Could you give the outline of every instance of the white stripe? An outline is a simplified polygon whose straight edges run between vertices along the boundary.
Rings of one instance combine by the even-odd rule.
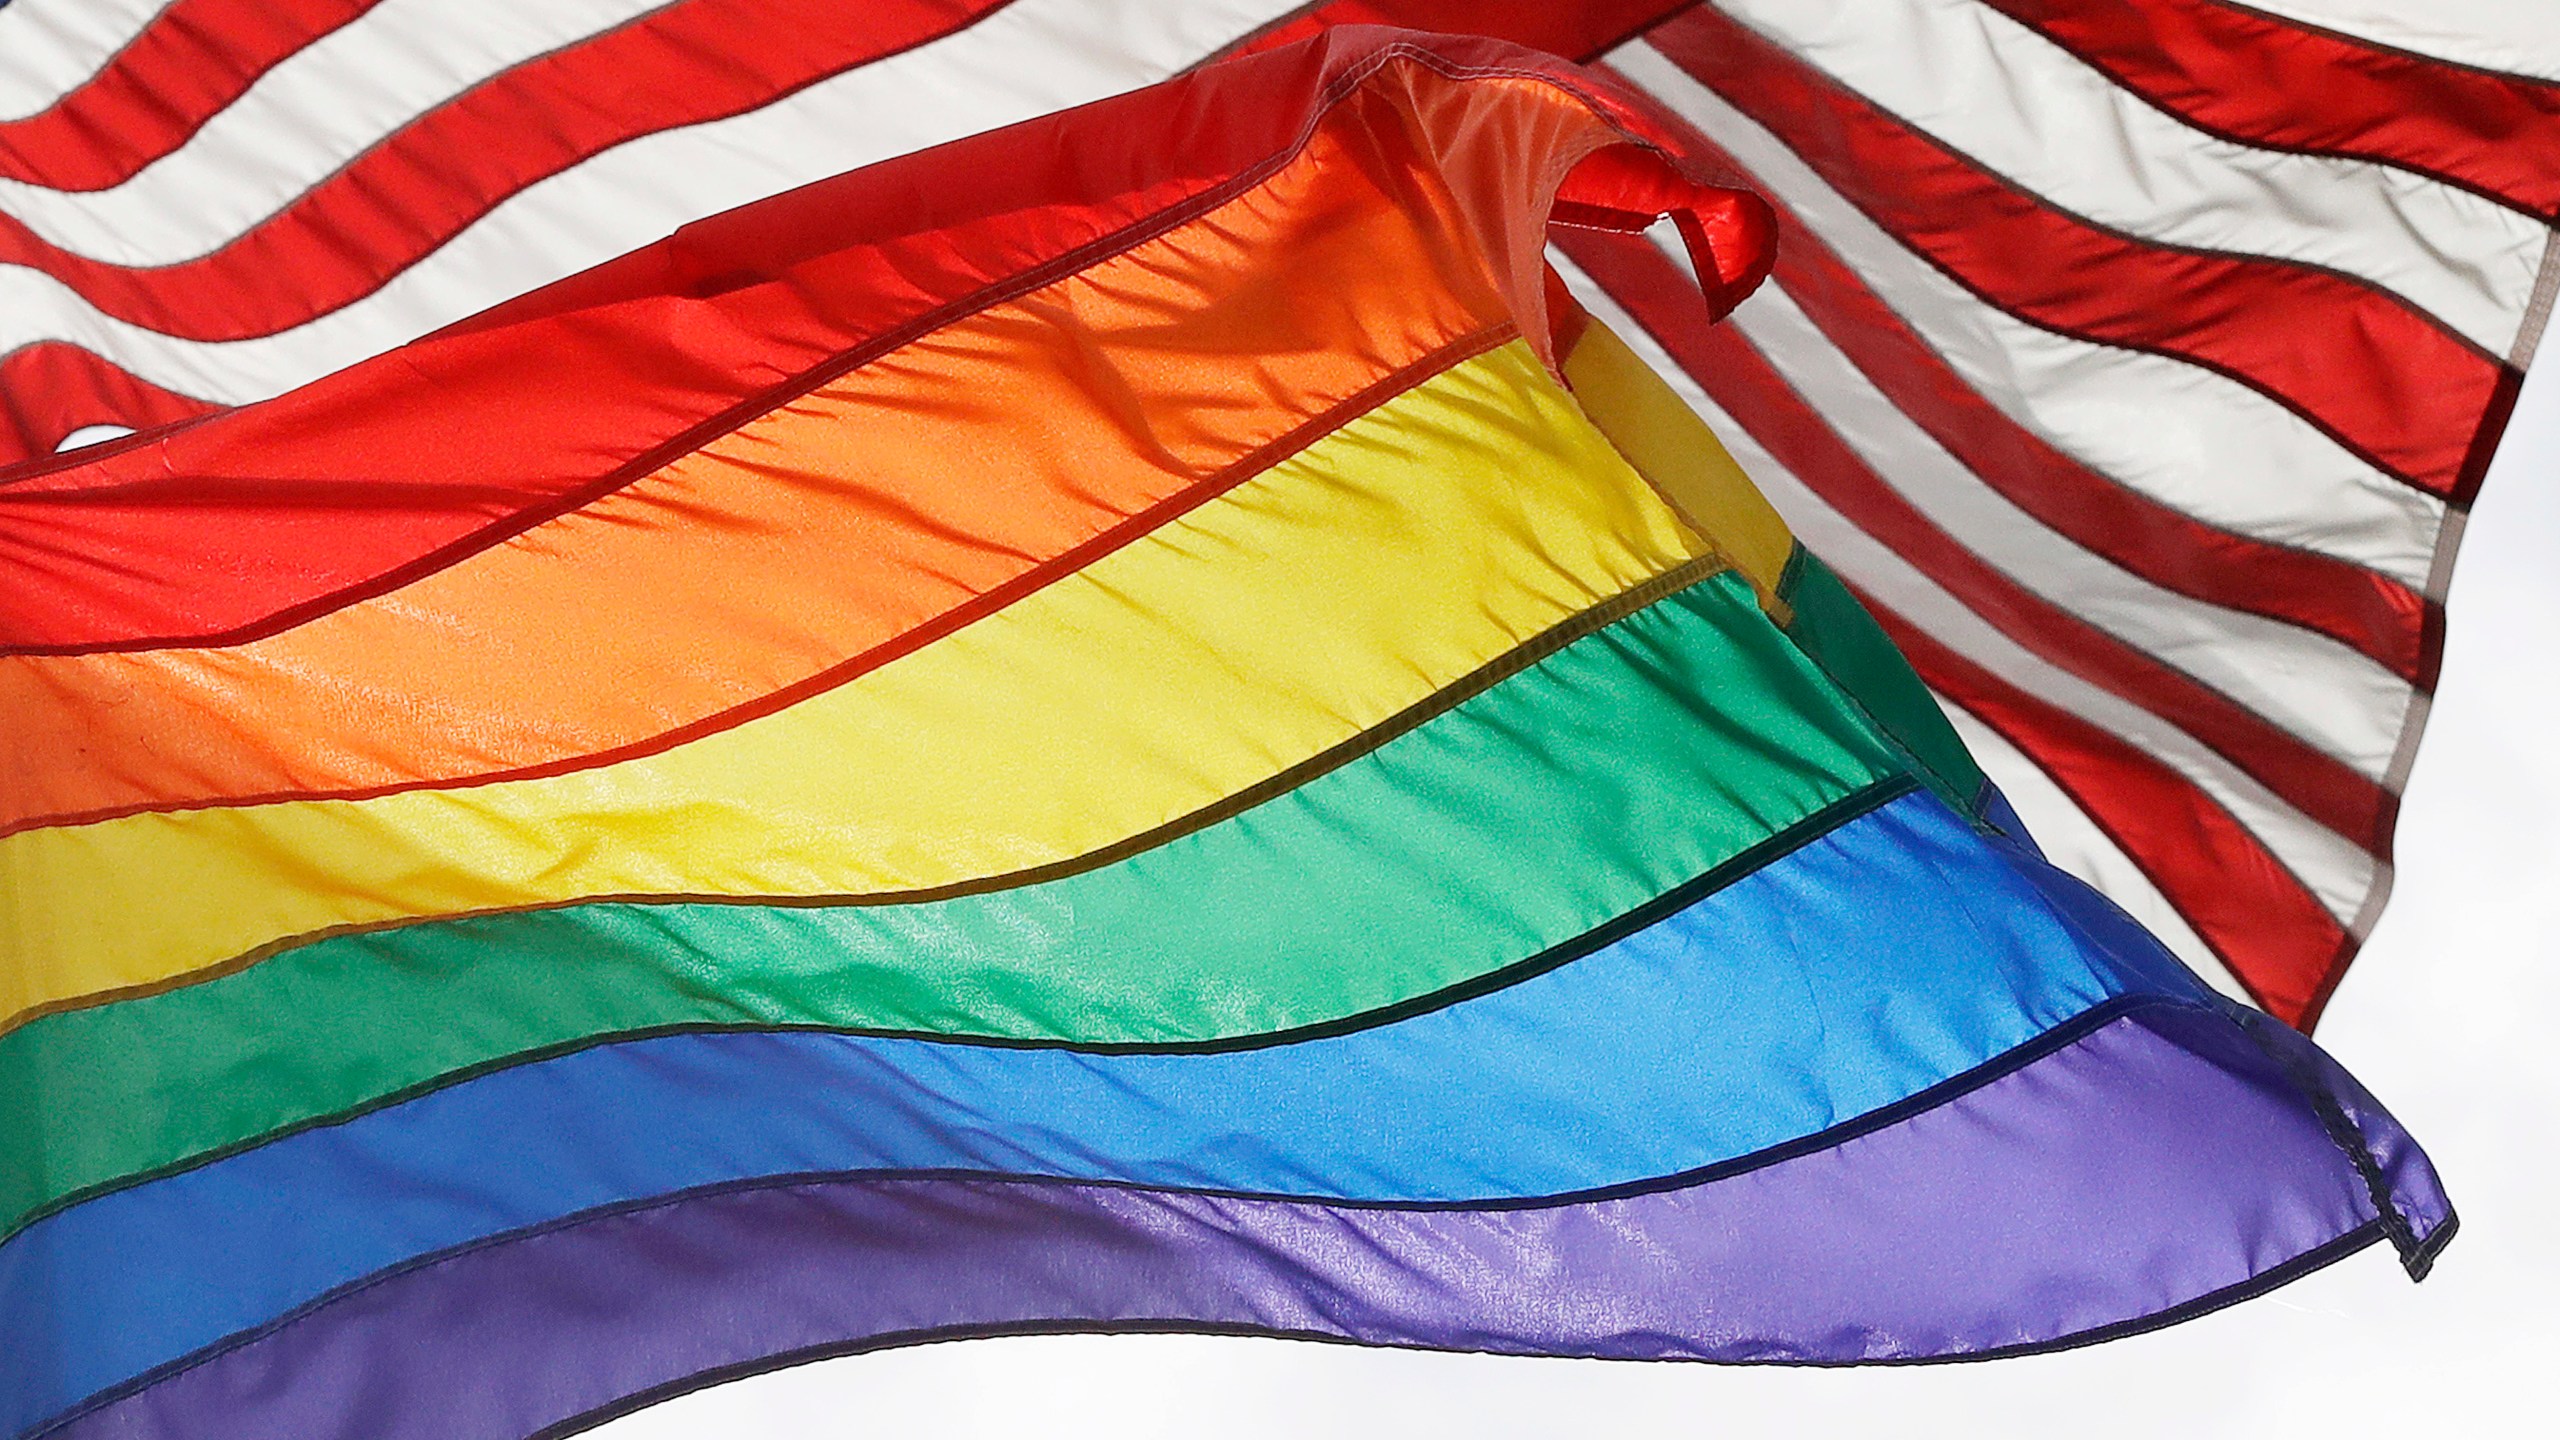
[[[1821,180],[1781,142],[1641,42],[1614,51],[1609,62],[1720,143],[1753,172],[1753,183],[1790,207],[1981,395],[2019,424],[2080,462],[2167,507],[2236,533],[2332,555],[2420,587],[2428,579],[2443,503],[2379,472],[2283,407],[2234,380],[2164,357],[2088,343],[2034,326],[1981,301],[1896,241]]]
[[[1772,288],[1738,309],[1731,320],[1804,396],[1817,398],[1822,418],[1866,463],[1962,545],[2042,599],[2254,710],[2294,736],[2380,782],[2390,768],[2412,692],[2396,675],[2331,637],[2170,592],[2119,567],[2054,531],[1994,490],[1903,413],[1837,350],[1787,294]]]
[[[1938,704],[1983,770],[2012,805],[2051,864],[2095,888],[2140,923],[2203,980],[2236,999],[2250,1001],[2245,988],[2141,869],[2039,766],[1982,721],[1941,695]]]
[[[0,179],[0,207],[45,239],[77,254],[118,264],[157,267],[196,258],[238,237],[404,125],[504,70],[660,7],[664,0],[547,0],[535,6],[485,0],[386,0],[383,4],[277,66],[178,148],[111,190],[72,193]]]
[[[238,342],[199,342],[166,336],[106,317],[52,278],[23,267],[0,267],[0,353],[45,337],[79,342],[170,390],[222,403],[244,403],[282,392],[507,299],[655,240],[692,220],[881,159],[1159,81],[1294,8],[1290,0],[1203,0],[1172,8],[1144,0],[1020,0],[968,30],[816,85],[762,111],[636,140],[518,193],[440,250],[361,301],[283,334]]]
[[[2247,0],[2248,7],[2383,44],[2474,66],[2560,81],[2560,7],[2551,0]]]
[[[1883,544],[1849,522],[1757,445],[1747,430],[1713,404],[1657,343],[1581,271],[1561,262],[1558,268],[1593,315],[1619,333],[1708,424],[1806,545],[1841,575],[1862,587],[1941,643],[2002,679],[2153,756],[2225,808],[2268,849],[2343,926],[2357,914],[2376,877],[2375,861],[2345,838],[2312,820],[2176,726],[2043,660],[2012,641]]]
[[[148,25],[171,0],[17,0],[0,11],[0,121],[22,119],[40,112],[93,75]]]
[[[2279,257],[2338,270],[2400,295],[2497,356],[2508,353],[2533,288],[2545,227],[2532,218],[2465,190],[2371,162],[2256,149],[2207,136],[2145,103],[2040,34],[1972,0],[1719,0],[1717,6],[1890,112],[2028,192],[2103,225],[2166,244]]]

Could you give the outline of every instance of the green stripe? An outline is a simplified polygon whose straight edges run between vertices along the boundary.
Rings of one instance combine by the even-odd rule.
[[[1787,633],[1907,755],[1921,776],[1958,813],[1978,820],[1986,777],[1925,686],[1875,620],[1828,567],[1799,545],[1791,556],[1779,592],[1794,612]]]
[[[1321,1025],[1468,982],[1601,926],[1906,768],[1810,663],[1763,618],[1745,581],[1725,572],[1623,618],[1286,794],[1112,864],[1013,888],[893,905],[606,903],[450,920],[318,940],[197,986],[42,1018],[0,1039],[0,1091],[26,1100],[0,1114],[0,1205],[7,1229],[72,1199],[486,1068],[610,1036],[672,1027],[821,1026],[1073,1044],[1188,1044]]]

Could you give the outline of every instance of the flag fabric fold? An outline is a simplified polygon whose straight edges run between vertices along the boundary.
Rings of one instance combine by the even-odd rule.
[[[1665,219],[1702,324],[1723,317],[1781,263],[1784,216],[1712,177],[1714,152],[1602,77],[1506,42],[1350,26],[759,201],[280,396],[21,467],[0,490],[0,1095],[0,1428],[19,1436],[556,1435],[685,1388],[826,1353],[969,1334],[1181,1329],[1533,1354],[1834,1364],[1978,1358],[2087,1343],[2225,1305],[2376,1242],[2422,1276],[2455,1222],[2426,1157],[2369,1095],[2291,1028],[2215,992],[2118,907],[2050,865],[1854,590],[1804,547],[1699,415],[1545,258],[1605,254]]]
[[[1562,5],[1401,0],[902,0],[852,7],[799,0],[568,0],[531,9],[477,1],[0,0],[0,468],[25,477],[59,447],[283,395],[750,201],[1353,22],[1484,33],[1603,67],[1631,103],[1727,183],[1775,201],[1779,269],[1731,328],[1707,323],[1738,295],[1728,275],[1702,286],[1678,217],[1648,237],[1565,198],[1562,278],[1709,419],[1912,660],[2060,865],[2108,892],[2214,984],[2309,1029],[2385,907],[2398,805],[2430,707],[2455,546],[2560,286],[2549,174],[2560,173],[2560,28],[2413,23],[2335,0],[2248,7],[2225,0],[1576,0]],[[494,383],[485,491],[435,475],[443,504],[355,531],[294,486],[333,469],[319,449],[293,448],[261,495],[205,488],[199,530],[121,530],[119,544],[263,572],[241,513],[307,551],[303,577],[173,598],[167,565],[139,566],[119,623],[65,602],[1,606],[0,648],[84,650],[110,637],[249,641],[396,555],[429,569],[480,522],[570,491],[741,401],[755,386],[698,347],[687,400],[651,410],[540,402],[542,375],[447,364],[443,384]],[[806,317],[813,347],[935,291],[910,268],[856,285],[887,311]],[[147,686],[132,719],[174,739],[193,726]],[[66,533],[0,571],[50,569]],[[930,181],[902,201],[930,215],[950,194]]]

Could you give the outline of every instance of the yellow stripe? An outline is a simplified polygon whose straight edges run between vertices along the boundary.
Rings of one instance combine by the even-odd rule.
[[[377,797],[140,815],[0,839],[0,939],[6,1015],[181,976],[287,938],[329,928],[620,894],[794,895],[883,892],[947,885],[1076,857],[1214,803],[1380,722],[1570,615],[1709,551],[1593,428],[1517,342],[1412,390],[1219,500],[964,630],[795,707],[658,755],[555,777]]]
[[[1751,581],[1763,607],[1783,623],[1789,618],[1776,590],[1795,541],[1783,519],[1751,482],[1711,430],[1620,338],[1594,317],[1563,365],[1585,414],[1635,468]]]

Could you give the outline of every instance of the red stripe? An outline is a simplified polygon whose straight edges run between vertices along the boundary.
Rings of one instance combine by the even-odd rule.
[[[2186,250],[2134,240],[2045,205],[1889,115],[1713,9],[1700,8],[1651,32],[1649,41],[1698,80],[1777,135],[1866,215],[1969,289],[2014,314],[2065,334],[2176,358],[2225,374],[2285,405],[2378,467],[2441,496],[2458,490],[2474,421],[2490,401],[2506,368],[2395,296],[2346,277],[2299,263]]]
[[[15,218],[0,216],[0,263],[24,264],[53,275],[111,317],[173,335],[211,341],[251,338],[287,330],[369,294],[521,189],[639,136],[752,111],[818,81],[963,28],[1005,0],[681,0],[663,9],[506,71],[409,123],[233,241],[203,256],[173,265],[139,268],[106,263],[52,246]]]
[[[1482,0],[1337,0],[1308,8],[1262,29],[1230,49],[1229,53],[1253,53],[1309,38],[1326,28],[1356,24],[1378,24],[1426,31],[1488,35],[1580,62],[1589,61],[1668,16],[1696,4],[1699,0],[1572,0],[1568,3],[1489,5]]]
[[[2051,528],[2162,588],[2212,604],[2301,626],[2357,649],[2416,685],[2428,681],[2422,639],[2434,604],[2403,583],[2343,560],[2223,531],[2151,500],[2063,453],[1982,397],[1791,211],[1779,205],[1778,282],[1874,385],[1978,477]],[[1748,172],[1728,152],[1664,107],[1657,107],[1656,122],[1690,151],[1747,178]]]
[[[2017,688],[1940,644],[1866,592],[1860,597],[1930,686],[1996,731],[2042,769],[2139,868],[2266,1010],[2302,1028],[2316,1021],[2319,1002],[2352,957],[2355,947],[2338,921],[2244,825],[2194,784],[2130,742]]]
[[[2466,68],[2207,0],[1985,0],[2156,105],[2200,129],[2243,143],[2302,152],[2374,160],[2423,173],[2544,217],[2560,213],[2560,84]]]
[[[2392,808],[2382,787],[2232,699],[2028,591],[1933,522],[1863,460],[1736,329],[1712,326],[1685,275],[1643,239],[1587,233],[1560,234],[1555,242],[1607,288],[1697,382],[1786,468],[1860,528],[1887,545],[2011,637],[2048,660],[2177,725],[2318,822],[2369,846],[2385,844]]]
[[[0,123],[0,177],[59,190],[94,191],[114,187],[179,147],[278,63],[380,3],[371,0],[175,0],[96,73],[37,114]]]
[[[1361,29],[1195,72],[1171,83],[867,167],[685,228],[670,238],[285,396],[199,423],[0,475],[0,644],[28,653],[244,641],[406,582],[597,497],[912,336],[1031,289],[1187,220],[1286,162],[1335,102],[1381,65],[1402,56],[1466,73],[1540,76],[1634,138],[1643,123],[1554,61],[1495,41],[1441,37],[1425,52],[1396,32]]]
[[[22,460],[51,456],[63,438],[92,425],[119,425],[139,430],[192,418],[219,408],[146,382],[82,348],[60,341],[41,341],[0,356],[0,468]]]

